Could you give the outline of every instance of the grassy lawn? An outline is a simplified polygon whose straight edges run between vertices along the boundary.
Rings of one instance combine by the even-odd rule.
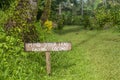
[[[71,42],[72,44],[72,49],[71,51],[61,52],[51,52],[51,56],[52,72],[51,76],[46,75],[46,68],[45,57],[44,53],[36,52],[25,52],[23,47],[24,45],[21,41],[15,38],[8,36],[7,36],[2,32],[1,31],[0,38],[0,80],[120,80],[120,33],[116,32],[112,29],[108,30],[103,30],[99,31],[95,30],[84,30],[79,27],[81,26],[67,26],[61,31],[56,31],[52,34],[49,34],[47,38],[48,38],[46,42]]]
[[[52,52],[52,58],[51,62],[52,66],[52,74],[49,78],[49,76],[44,76],[44,79],[47,80],[119,80],[120,78],[120,33],[115,32],[112,30],[105,30],[101,31],[93,30],[91,31],[87,30],[83,30],[78,26],[66,26],[63,31],[60,32],[60,31],[54,34],[49,41],[54,42],[64,42],[68,41],[72,43],[72,50],[67,52]]]

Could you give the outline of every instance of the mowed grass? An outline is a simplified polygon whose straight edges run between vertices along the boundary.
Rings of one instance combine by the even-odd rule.
[[[64,31],[60,31],[54,34],[49,41],[52,42],[71,42],[72,44],[72,49],[71,51],[63,52],[51,52],[51,56],[52,72],[51,76],[42,76],[44,80],[120,80],[120,33],[115,32],[112,30],[104,30],[100,31],[94,30],[83,30],[78,26],[67,26],[62,30]]]

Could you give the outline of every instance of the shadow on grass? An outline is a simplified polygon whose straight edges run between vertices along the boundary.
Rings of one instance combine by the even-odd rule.
[[[84,28],[80,26],[76,26],[72,27],[74,26],[70,26],[68,27],[67,28],[70,28],[68,29],[58,30],[54,30],[54,32],[60,35],[64,35],[65,34],[74,32],[78,32]],[[66,28],[66,27],[63,27],[65,28]]]

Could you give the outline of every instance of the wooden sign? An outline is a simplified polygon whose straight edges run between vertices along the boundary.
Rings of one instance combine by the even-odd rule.
[[[71,43],[25,43],[25,50],[28,51],[64,51],[71,50]]]
[[[51,71],[50,57],[50,51],[66,51],[71,50],[71,43],[63,42],[65,43],[60,42],[58,43],[25,43],[24,48],[25,46],[25,51],[45,51],[46,53],[46,64],[47,74],[50,75]]]

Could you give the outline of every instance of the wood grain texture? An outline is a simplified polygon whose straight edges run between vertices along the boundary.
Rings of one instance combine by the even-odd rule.
[[[66,43],[68,42],[64,43],[66,42],[61,42],[57,43],[25,43],[25,51],[66,51],[71,50],[71,43]]]
[[[46,66],[47,74],[50,75],[51,71],[51,65],[50,56],[50,52],[46,52]]]

